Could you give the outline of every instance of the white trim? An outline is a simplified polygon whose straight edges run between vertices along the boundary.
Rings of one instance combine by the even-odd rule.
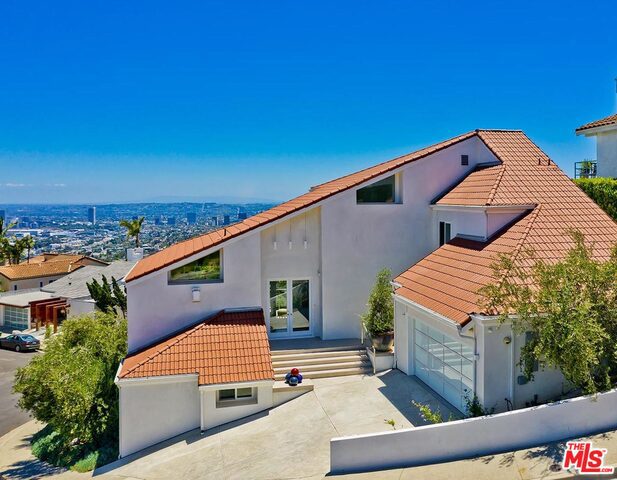
[[[575,132],[577,136],[583,135],[587,137],[594,136],[598,135],[598,134],[607,132],[617,130],[617,123],[611,123],[613,124],[604,125],[585,129],[585,130]]]
[[[394,293],[395,299],[400,301],[408,306],[417,313],[421,315],[427,315],[431,318],[439,321],[439,323],[455,331],[460,335],[461,325],[446,317],[440,314],[418,304],[398,294]]]
[[[457,212],[474,211],[488,212],[493,211],[497,211],[500,213],[517,213],[528,210],[532,210],[536,208],[537,204],[502,205],[492,205],[488,206],[484,205],[455,205],[433,204],[429,207],[436,211],[453,211]]]
[[[173,375],[155,376],[135,378],[118,378],[115,382],[118,387],[131,385],[148,384],[176,383],[193,381],[198,379],[199,375],[196,373],[192,374],[181,374]]]

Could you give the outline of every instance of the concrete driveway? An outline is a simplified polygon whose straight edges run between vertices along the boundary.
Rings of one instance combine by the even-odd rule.
[[[31,420],[28,413],[16,407],[19,396],[12,393],[13,382],[15,373],[18,368],[26,365],[36,353],[32,352],[16,352],[4,349],[0,349],[0,437],[17,427]]]
[[[353,376],[314,380],[315,390],[265,413],[207,431],[203,436],[199,431],[193,431],[99,470],[94,474],[124,478],[129,477],[144,479],[193,478],[231,479],[269,479],[322,478],[329,470],[329,442],[332,437],[392,430],[385,420],[394,419],[396,429],[424,423],[411,403],[413,399],[440,409],[445,418],[455,411],[418,381],[395,370],[376,376]]]

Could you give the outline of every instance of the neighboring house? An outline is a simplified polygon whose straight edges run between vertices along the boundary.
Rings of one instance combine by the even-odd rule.
[[[596,175],[600,177],[617,178],[617,114],[615,114],[586,124],[576,129],[576,134],[596,138],[597,158],[597,171]]]
[[[91,313],[95,311],[95,302],[91,297],[87,285],[94,280],[101,282],[104,275],[110,283],[113,277],[122,285],[125,276],[135,264],[137,262],[119,261],[115,261],[107,265],[87,265],[41,288],[42,292],[48,292],[54,296],[67,301],[69,308],[69,316],[74,316],[87,313]]]
[[[103,266],[108,264],[101,261],[84,255],[56,254],[45,253],[18,264],[0,266],[0,290],[5,291],[15,291],[27,289],[40,288],[74,271],[87,265],[96,265]]]
[[[318,337],[329,340],[361,337],[360,319],[377,272],[387,266],[396,275],[395,314],[395,347],[397,367],[410,375],[416,375],[460,410],[464,410],[465,397],[477,394],[482,405],[504,410],[508,401],[516,405],[561,394],[564,378],[556,371],[539,372],[536,381],[523,384],[516,365],[521,340],[484,313],[476,290],[491,281],[489,265],[497,253],[515,253],[524,246],[533,246],[548,259],[557,259],[572,245],[565,231],[569,226],[580,229],[594,242],[597,256],[605,258],[617,236],[617,225],[596,205],[521,131],[477,130],[312,188],[308,193],[238,223],[171,246],[138,262],[127,276],[129,354],[119,368],[116,381],[120,389],[120,451],[123,456],[194,427],[205,429],[275,405],[278,399],[263,389],[272,380],[270,351],[263,339]],[[221,321],[233,341],[218,331]],[[207,331],[213,338],[204,340]]]
[[[35,289],[30,290],[14,292],[6,292],[0,293],[0,331],[11,332],[15,330],[22,331],[30,329],[32,320],[31,308],[32,304],[49,301],[55,298],[52,294]]]

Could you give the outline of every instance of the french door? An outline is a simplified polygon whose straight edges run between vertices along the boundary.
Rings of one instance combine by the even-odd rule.
[[[269,328],[270,336],[275,337],[296,336],[311,335],[310,312],[310,291],[309,280],[305,279],[287,279],[285,280],[273,280],[269,282]]]

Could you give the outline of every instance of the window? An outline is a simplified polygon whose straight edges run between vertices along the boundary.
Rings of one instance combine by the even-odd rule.
[[[448,242],[451,238],[451,224],[446,222],[439,222],[439,245],[441,246]]]
[[[222,255],[220,250],[211,254],[201,258],[181,267],[172,270],[169,275],[169,283],[199,283],[218,282],[222,281],[222,263],[221,261]]]
[[[13,288],[14,291],[16,291],[18,287],[16,286],[18,285],[14,285]]]
[[[221,408],[230,406],[247,405],[257,403],[257,389],[253,387],[240,387],[242,388],[217,390],[216,407]]]
[[[397,178],[395,174],[389,177],[357,190],[356,195],[358,204],[369,203],[395,203],[398,201],[397,196]]]
[[[467,155],[461,155],[461,164],[462,166],[466,166],[469,165],[469,156]]]
[[[40,287],[43,287],[43,283],[41,280],[40,285]]]

